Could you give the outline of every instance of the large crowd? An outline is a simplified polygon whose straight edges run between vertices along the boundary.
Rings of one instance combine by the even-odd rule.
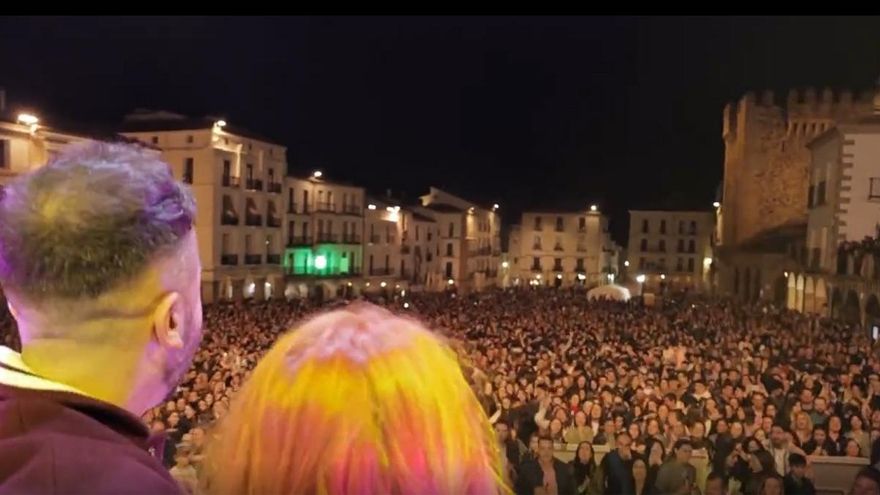
[[[867,337],[837,322],[763,306],[745,307],[733,303],[681,297],[668,299],[662,307],[648,308],[636,303],[589,302],[580,290],[498,290],[474,295],[407,293],[378,301],[396,311],[409,313],[447,337],[500,439],[507,481],[520,493],[533,493],[531,487],[541,485],[542,441],[557,449],[563,444],[576,445],[575,460],[558,473],[555,485],[563,493],[561,478],[570,477],[574,493],[663,493],[665,485],[694,473],[666,473],[662,468],[668,458],[681,458],[685,466],[691,455],[707,457],[711,481],[725,482],[725,488],[749,494],[772,491],[772,483],[808,483],[811,456],[871,457],[872,442],[880,436],[880,364]],[[255,364],[281,334],[321,306],[304,300],[210,305],[205,308],[205,337],[188,374],[167,402],[147,412],[144,419],[164,442],[156,443],[156,453],[180,482],[194,492],[206,439]],[[594,446],[610,451],[597,463]],[[6,332],[2,341],[14,347],[13,332]]]

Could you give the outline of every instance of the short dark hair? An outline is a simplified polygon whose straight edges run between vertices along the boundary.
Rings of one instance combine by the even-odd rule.
[[[790,453],[789,456],[789,465],[793,467],[806,466],[806,459],[803,455],[796,453]]]
[[[676,441],[673,447],[673,450],[676,451],[680,449],[680,448],[684,446],[688,446],[693,447],[693,445],[690,439],[688,438],[681,438]]]
[[[60,298],[74,300],[98,296],[139,274],[151,260],[175,248],[194,226],[195,204],[190,190],[174,178],[167,163],[163,162],[156,151],[129,144],[92,142],[85,145],[73,147],[42,167],[13,181],[5,190],[0,205],[0,279],[5,289],[28,299]]]
[[[547,442],[554,443],[554,442],[553,438],[548,435],[539,435],[538,438],[538,442]]]

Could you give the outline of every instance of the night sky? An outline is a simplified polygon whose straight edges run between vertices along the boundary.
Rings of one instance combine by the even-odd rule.
[[[874,18],[369,18],[38,18],[0,18],[0,86],[6,87],[10,110],[25,106],[43,115],[92,124],[115,125],[134,107],[165,109],[196,116],[216,114],[286,145],[293,170],[322,169],[328,177],[358,183],[377,193],[388,189],[413,201],[432,184],[475,200],[501,203],[506,223],[516,222],[522,208],[597,203],[612,216],[612,231],[619,242],[626,242],[627,209],[660,207],[709,208],[722,177],[723,148],[720,136],[722,107],[749,89],[775,89],[781,96],[788,87],[870,88],[880,73],[880,20]]]

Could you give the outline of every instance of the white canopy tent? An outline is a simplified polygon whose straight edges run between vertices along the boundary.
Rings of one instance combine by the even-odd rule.
[[[596,287],[588,291],[587,296],[588,300],[599,299],[605,298],[606,299],[618,301],[628,301],[631,297],[630,291],[625,287],[614,284],[609,284]]]

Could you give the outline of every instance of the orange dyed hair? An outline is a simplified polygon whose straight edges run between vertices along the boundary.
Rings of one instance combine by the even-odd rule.
[[[259,494],[302,493],[333,494],[473,494],[508,493],[501,476],[500,456],[489,421],[463,376],[454,354],[439,338],[416,321],[399,317],[372,305],[360,304],[318,315],[282,337],[266,355],[237,396],[209,446],[204,466],[209,493]]]

